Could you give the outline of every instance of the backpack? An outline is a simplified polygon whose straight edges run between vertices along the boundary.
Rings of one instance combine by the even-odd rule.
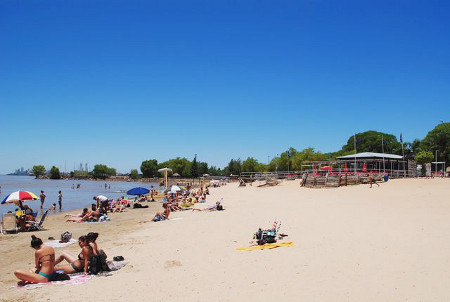
[[[89,274],[97,275],[98,273],[102,271],[102,260],[101,262],[102,255],[92,255],[90,259],[89,266],[88,270]]]
[[[97,275],[99,273],[103,271],[110,271],[110,270],[106,262],[107,257],[103,250],[100,250],[98,255],[95,255],[91,256],[88,270],[89,274]]]

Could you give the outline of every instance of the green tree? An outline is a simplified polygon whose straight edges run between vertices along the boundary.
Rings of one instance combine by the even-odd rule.
[[[423,151],[429,151],[433,153],[438,150],[438,160],[443,161],[450,162],[450,123],[441,123],[428,133],[425,138],[421,141],[419,149]]]
[[[434,157],[432,152],[428,151],[420,151],[420,152],[416,154],[415,159],[418,164],[422,165],[422,174],[425,175],[426,167],[424,166],[428,163],[431,163]]]
[[[59,168],[58,168],[55,166],[53,166],[50,170],[50,179],[60,179],[61,177]]]
[[[356,147],[357,153],[366,152],[371,152],[382,153],[384,146],[384,152],[387,153],[397,154],[401,154],[401,144],[397,140],[396,136],[390,134],[374,131],[365,131],[367,132],[357,133],[356,136]],[[347,152],[354,152],[354,136],[352,135],[348,140],[346,145],[343,146],[342,151]]]
[[[248,157],[247,159],[242,162],[242,172],[258,172],[258,162],[255,158],[251,157]]]
[[[111,176],[116,175],[116,170],[105,165],[101,164],[97,164],[96,166],[95,164],[93,171],[92,171],[94,179],[95,178],[105,179]]]
[[[242,163],[240,159],[234,160],[235,159],[231,159],[231,160],[226,168],[227,175],[233,174],[234,175],[238,175],[241,173],[242,167]]]
[[[138,179],[139,176],[138,171],[137,169],[132,169],[130,172],[130,177],[133,179]]]
[[[140,169],[143,175],[143,177],[147,178],[154,177],[158,174],[158,162],[156,159],[152,159],[150,160],[142,161]]]
[[[222,169],[218,168],[215,166],[210,166],[208,170],[208,174],[209,174],[213,176],[222,176],[224,175],[224,171]]]
[[[166,168],[171,168],[173,173],[177,173],[183,176],[186,176],[190,174],[190,172],[191,171],[186,169],[186,167],[190,166],[190,161],[185,158],[184,158],[176,157],[178,158],[168,160],[168,161],[158,164],[158,168],[163,168],[168,167]],[[187,174],[186,170],[189,171]]]
[[[199,175],[209,174],[208,173],[208,164],[205,162],[199,162]]]
[[[193,162],[192,160],[191,169],[191,176],[195,178],[199,176],[199,169],[197,159],[197,155],[195,155]]]
[[[32,171],[36,178],[38,178],[40,176],[44,175],[46,173],[46,169],[45,166],[41,165],[34,165],[32,169]]]
[[[304,162],[309,161],[322,161],[329,160],[331,159],[329,154],[325,154],[318,151],[316,152],[314,148],[310,147],[309,147],[299,152],[296,152],[292,158],[291,162],[292,170],[297,171],[298,171],[302,170],[303,166],[302,166]]]

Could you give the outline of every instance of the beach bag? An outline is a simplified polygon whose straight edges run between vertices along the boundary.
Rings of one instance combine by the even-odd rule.
[[[99,251],[99,256],[101,256],[101,261],[102,271],[110,271],[110,269],[107,263],[107,257],[106,253],[102,250]]]
[[[97,275],[98,273],[102,271],[102,262],[101,260],[102,256],[100,255],[95,255],[90,258],[89,268],[88,269],[89,274]]]
[[[48,281],[63,281],[70,280],[70,276],[68,274],[60,273],[55,273],[50,277],[52,278]]]
[[[218,211],[222,211],[223,210],[223,206],[222,205],[218,205],[217,208]]]
[[[60,242],[66,243],[70,241],[72,237],[72,234],[69,232],[67,231],[61,234],[61,238]]]

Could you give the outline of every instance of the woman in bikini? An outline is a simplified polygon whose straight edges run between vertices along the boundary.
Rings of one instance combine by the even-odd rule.
[[[81,236],[78,241],[80,248],[81,246],[81,251],[77,258],[67,252],[63,252],[55,261],[55,265],[58,264],[64,260],[66,260],[69,264],[56,267],[55,266],[55,270],[61,270],[65,272],[63,273],[69,274],[81,272],[88,273],[89,260],[93,254],[92,246],[90,246],[86,236]]]
[[[165,204],[164,202],[163,207],[165,210],[165,211],[160,213],[156,213],[152,220],[152,221],[157,222],[159,221],[168,219],[168,218],[170,214],[170,207],[166,202]]]
[[[18,270],[14,272],[16,277],[21,280],[18,284],[23,285],[30,283],[42,283],[52,281],[52,277],[54,276],[55,254],[54,249],[50,247],[43,244],[41,239],[33,235],[31,242],[31,247],[35,249],[35,271],[31,271],[29,272]]]

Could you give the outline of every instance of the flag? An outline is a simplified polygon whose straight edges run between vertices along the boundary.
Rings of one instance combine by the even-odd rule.
[[[400,135],[400,142],[403,143],[402,132]]]

